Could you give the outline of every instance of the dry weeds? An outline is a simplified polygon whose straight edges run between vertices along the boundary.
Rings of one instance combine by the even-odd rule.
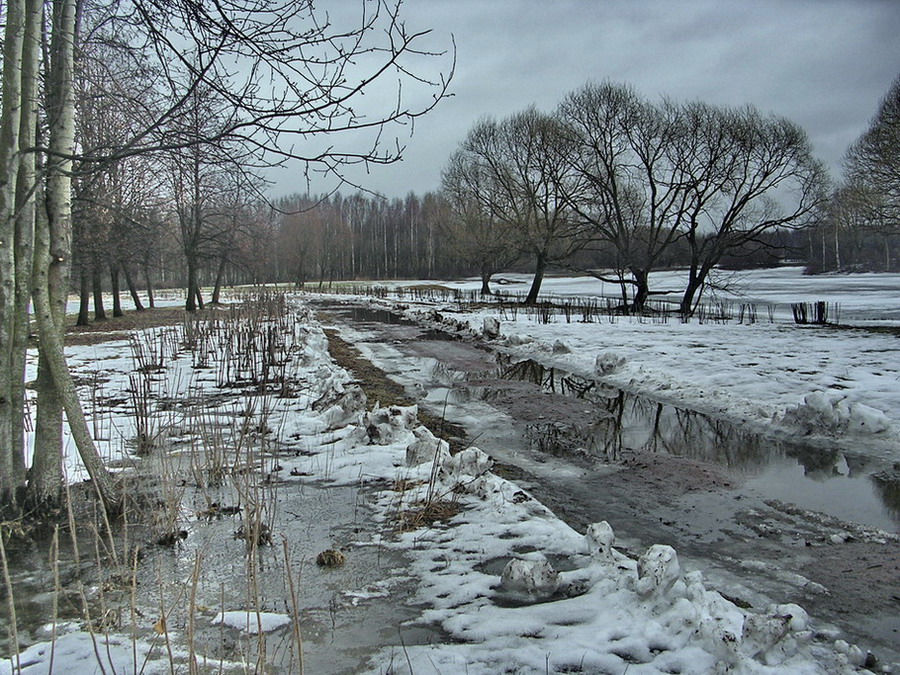
[[[457,515],[462,509],[460,503],[454,500],[436,500],[429,502],[417,502],[410,508],[400,512],[398,516],[398,532],[406,532],[425,527],[431,527],[437,522],[447,521]]]

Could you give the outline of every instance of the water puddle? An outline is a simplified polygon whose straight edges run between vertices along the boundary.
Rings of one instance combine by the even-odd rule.
[[[592,380],[529,360],[513,361],[501,355],[497,374],[500,379],[527,382],[538,385],[546,391],[583,400],[596,412],[589,425],[576,421],[544,420],[528,424],[525,437],[540,451],[555,454],[594,457],[605,461],[618,459],[625,450],[664,453],[719,465],[738,475],[746,485],[757,490],[767,498],[782,500],[804,508],[892,532],[900,532],[900,472],[876,458],[813,444],[762,436],[721,420],[603,386]]]
[[[80,564],[76,564],[70,539],[61,536],[59,555],[51,556],[49,539],[37,537],[26,547],[9,552],[20,645],[50,639],[49,622],[82,624],[88,606],[95,632],[130,633],[134,624],[138,638],[157,641],[159,650],[165,650],[159,627],[164,625],[174,645],[181,645],[188,635],[201,664],[214,670],[228,662],[267,663],[268,672],[299,672],[301,653],[306,673],[357,673],[375,651],[390,645],[426,644],[443,638],[434,626],[407,626],[421,611],[411,600],[415,584],[405,571],[406,561],[400,553],[381,544],[383,534],[369,515],[370,487],[326,485],[290,475],[264,488],[267,540],[254,550],[240,534],[248,506],[246,485],[236,491],[237,484],[201,489],[184,484],[178,523],[181,534],[168,545],[159,545],[149,529],[115,527],[94,552],[90,531],[79,534]],[[285,625],[265,634],[263,639],[253,633],[258,613],[284,616]],[[329,568],[316,564],[318,554],[332,547],[345,555],[345,564]],[[218,622],[221,612],[240,612],[251,631]],[[0,613],[0,631],[9,629],[5,586]],[[54,572],[47,559],[57,558],[60,593],[55,593]],[[132,574],[131,557],[136,553],[141,560],[137,577]],[[297,616],[300,642],[285,617]],[[159,495],[159,485],[149,484],[140,489]],[[114,546],[120,550],[115,560],[108,553]],[[165,661],[165,651],[155,654]]]

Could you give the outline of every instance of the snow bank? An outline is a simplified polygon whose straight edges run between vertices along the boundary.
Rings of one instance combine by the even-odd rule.
[[[845,434],[882,434],[891,430],[891,424],[884,412],[875,408],[859,403],[849,402],[846,396],[837,391],[816,391],[805,396],[803,402],[789,407],[783,413],[775,418],[775,422],[785,427],[798,429],[805,434],[821,434],[835,436]]]

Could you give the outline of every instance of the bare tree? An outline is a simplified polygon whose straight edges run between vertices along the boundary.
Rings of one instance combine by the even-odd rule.
[[[861,186],[868,198],[862,204],[869,212],[866,219],[870,229],[880,235],[883,242],[886,271],[891,269],[890,238],[900,233],[900,77],[897,77],[882,100],[869,128],[851,147],[847,153],[845,171],[849,183]]]
[[[827,176],[822,164],[814,158],[806,133],[791,121],[773,116],[765,117],[751,107],[725,109],[694,102],[680,108],[678,131],[673,144],[674,161],[682,167],[686,200],[681,225],[690,250],[689,276],[679,310],[685,315],[692,315],[708,277],[726,254],[770,245],[769,233],[778,229],[807,227],[819,217],[826,200]]]
[[[3,50],[3,74],[0,104],[0,498],[5,506],[13,502],[15,492],[24,480],[23,460],[19,459],[23,444],[13,437],[19,432],[15,420],[21,411],[21,404],[18,380],[22,375],[15,364],[19,347],[15,347],[16,322],[21,319],[16,301],[17,280],[16,275],[16,249],[17,177],[20,167],[16,154],[21,144],[21,115],[23,100],[23,46],[26,34],[26,6],[23,0],[7,2]]]
[[[525,302],[530,305],[536,302],[547,266],[567,259],[584,244],[581,232],[565,202],[561,187],[564,175],[569,172],[569,158],[559,147],[563,140],[556,120],[532,108],[501,121],[483,120],[470,131],[453,160],[458,165],[470,167],[469,171],[479,179],[472,183],[469,197],[477,202],[482,213],[506,229],[515,230],[518,252],[533,258],[535,265],[535,274]],[[460,187],[466,186],[456,180]]]
[[[517,240],[517,229],[510,220],[497,218],[491,205],[495,197],[491,193],[493,182],[487,167],[473,154],[463,151],[456,151],[451,157],[442,174],[442,193],[449,207],[448,217],[442,229],[446,244],[457,258],[468,264],[475,266],[481,279],[481,295],[491,295],[490,280],[494,274],[519,262],[523,252]]]
[[[566,98],[559,111],[571,140],[577,177],[565,184],[566,195],[573,209],[598,239],[614,247],[620,267],[631,275],[622,279],[634,287],[632,307],[639,312],[650,294],[649,275],[676,241],[685,240],[690,255],[689,278],[680,303],[682,313],[691,314],[711,273],[725,255],[769,245],[767,234],[779,228],[805,226],[823,203],[826,180],[822,165],[813,158],[805,132],[783,118],[765,117],[750,107],[729,110],[701,103],[679,104],[665,99],[658,105],[643,101],[631,87],[607,83],[588,85]]]
[[[686,197],[684,168],[671,152],[676,135],[677,110],[670,104],[655,106],[641,99],[633,89],[625,85],[606,83],[587,85],[570,95],[560,104],[559,112],[570,146],[570,153],[574,174],[563,186],[567,202],[594,239],[609,244],[615,250],[619,269],[630,273],[610,280],[633,286],[632,308],[641,312],[650,293],[649,276],[666,250],[680,235],[684,222]]]
[[[93,445],[63,353],[64,308],[72,255],[71,181],[76,165],[80,173],[99,170],[133,155],[218,144],[241,144],[255,155],[257,165],[297,159],[305,171],[320,170],[340,178],[344,167],[356,163],[368,165],[395,162],[403,151],[397,132],[407,132],[415,118],[426,113],[445,96],[453,64],[447,61],[441,74],[441,54],[428,47],[428,31],[410,31],[399,17],[399,2],[361,2],[357,21],[335,27],[308,3],[289,0],[234,0],[206,4],[192,0],[132,0],[86,3],[75,0],[51,0],[47,39],[49,59],[43,106],[48,132],[42,142],[32,143],[20,135],[23,75],[38,72],[42,52],[36,48],[23,51],[26,32],[26,16],[40,17],[41,4],[33,0],[13,0],[6,4],[2,103],[0,113],[0,383],[0,500],[9,505],[22,479],[22,463],[15,458],[12,419],[22,416],[22,402],[13,396],[13,381],[22,377],[13,367],[14,324],[25,313],[13,300],[19,274],[13,247],[15,215],[25,204],[14,204],[18,153],[36,153],[43,158],[44,178],[22,188],[30,200],[41,194],[44,208],[34,210],[35,249],[32,291],[42,362],[51,376],[44,381],[62,403],[81,457],[105,505],[114,509],[119,496]],[[109,31],[140,59],[154,59],[158,75],[151,78],[154,105],[128,137],[92,147],[75,144],[74,57],[82,24]],[[190,114],[196,93],[209,91],[234,113],[194,135],[185,135],[178,122]],[[59,467],[62,435],[51,433],[35,449],[34,463]],[[60,494],[57,481],[54,494],[35,494],[36,501],[52,500]],[[90,21],[77,15],[86,6],[91,13]]]

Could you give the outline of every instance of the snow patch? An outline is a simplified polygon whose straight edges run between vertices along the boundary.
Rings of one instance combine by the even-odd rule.
[[[287,615],[275,613],[247,611],[225,611],[218,614],[210,622],[214,625],[221,624],[250,634],[267,633],[277,630],[291,623],[291,618]]]
[[[437,438],[425,425],[421,425],[412,430],[416,440],[409,444],[406,449],[406,466],[411,467],[428,462],[435,462],[440,465],[450,458],[450,447],[446,440]]]
[[[622,356],[613,352],[603,352],[596,357],[595,364],[595,374],[602,376],[610,375],[619,372],[624,366],[627,360]]]

